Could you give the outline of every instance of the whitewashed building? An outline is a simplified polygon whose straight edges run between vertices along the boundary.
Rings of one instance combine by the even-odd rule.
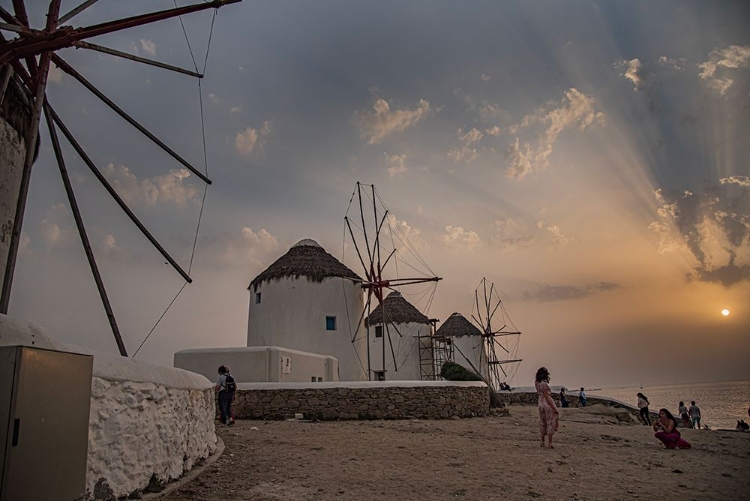
[[[383,301],[385,313],[379,304],[365,320],[365,328],[369,329],[369,355],[374,380],[422,380],[422,372],[429,372],[434,364],[431,340],[431,323],[427,317],[411,304],[398,292],[393,291]],[[425,371],[422,366],[431,368]],[[394,365],[394,353],[396,362]]]
[[[451,349],[454,362],[473,372],[479,371],[483,377],[488,378],[488,360],[482,331],[459,313],[455,312],[436,330],[435,336],[444,339],[452,345]],[[438,373],[441,368],[437,368]]]
[[[327,252],[315,240],[305,239],[295,244],[287,252],[251,281],[249,288],[250,296],[248,318],[247,347],[274,346],[332,357],[338,360],[339,379],[343,381],[367,380],[366,360],[360,358],[366,353],[366,339],[357,328],[364,311],[364,303],[360,277]]]

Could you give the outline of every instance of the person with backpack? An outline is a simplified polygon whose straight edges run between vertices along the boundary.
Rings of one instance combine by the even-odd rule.
[[[218,401],[220,413],[220,420],[222,425],[234,425],[234,418],[232,417],[231,406],[236,389],[236,382],[229,372],[228,368],[222,365],[217,369],[219,375],[215,387],[215,391],[218,395]]]

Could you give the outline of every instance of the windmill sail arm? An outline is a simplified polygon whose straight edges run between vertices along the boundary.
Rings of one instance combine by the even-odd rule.
[[[202,3],[140,15],[124,19],[107,22],[89,27],[74,29],[68,26],[47,33],[41,32],[39,34],[17,39],[7,43],[0,47],[0,64],[4,64],[13,58],[32,57],[48,50],[53,51],[71,46],[73,42],[159,21],[211,8],[218,8],[224,5],[241,1],[242,0],[213,0],[215,1]],[[18,19],[24,24],[22,19]]]
[[[507,359],[505,360],[500,360],[488,361],[489,364],[498,365],[510,363],[520,362],[523,360],[521,359]]]

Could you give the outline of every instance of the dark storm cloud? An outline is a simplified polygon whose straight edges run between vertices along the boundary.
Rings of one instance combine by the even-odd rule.
[[[536,291],[530,291],[523,294],[523,300],[536,300],[540,302],[575,300],[582,299],[597,293],[615,290],[621,287],[619,284],[607,282],[600,282],[596,284],[583,286],[563,285],[564,286],[548,285],[540,285]]]
[[[688,279],[722,284],[727,287],[750,279],[750,266],[745,262],[750,256],[750,194],[743,175],[720,179],[719,185],[706,185],[698,192],[665,189],[657,190],[656,197],[663,204],[658,213],[662,219],[671,223],[677,231],[677,235],[671,237],[686,246],[698,262]],[[664,238],[669,238],[667,227],[654,223],[651,228],[662,234],[664,245]],[[720,252],[711,246],[713,242],[719,242]]]

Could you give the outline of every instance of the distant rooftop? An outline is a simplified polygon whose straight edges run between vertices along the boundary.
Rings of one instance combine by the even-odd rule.
[[[415,307],[405,299],[402,296],[399,292],[393,291],[383,300],[386,316],[389,323],[399,324],[414,323],[430,324],[428,317],[423,314]],[[379,304],[365,320],[365,326],[383,324],[383,314],[381,306]]]
[[[357,281],[362,280],[358,275],[329,253],[313,239],[302,239],[291,247],[287,253],[282,256],[251,281],[248,289],[256,289],[261,283],[288,277],[298,278],[302,276],[314,282],[322,282],[325,278],[334,277],[346,278]]]

